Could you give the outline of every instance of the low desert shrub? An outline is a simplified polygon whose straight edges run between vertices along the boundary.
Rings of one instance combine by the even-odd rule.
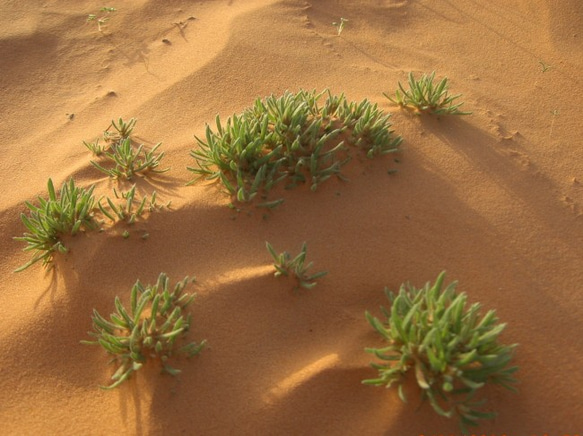
[[[273,247],[269,242],[266,242],[267,249],[274,261],[274,266],[276,270],[274,274],[275,277],[284,276],[292,276],[297,282],[298,286],[307,289],[311,289],[317,284],[316,280],[326,275],[326,271],[319,272],[314,274],[309,274],[308,270],[313,266],[313,262],[306,264],[305,263],[307,252],[307,245],[304,241],[300,253],[292,259],[292,257],[286,250],[282,253],[277,253]]]
[[[287,92],[281,97],[270,96],[263,100],[257,99],[254,105],[239,115],[234,115],[227,120],[224,126],[216,116],[216,132],[207,125],[204,139],[196,138],[199,147],[191,152],[198,166],[187,168],[199,177],[211,180],[220,180],[230,195],[240,202],[250,202],[258,194],[265,200],[268,193],[275,184],[285,182],[288,189],[302,183],[309,183],[314,191],[323,182],[333,176],[343,179],[341,168],[352,158],[351,149],[361,149],[369,158],[397,151],[402,138],[393,136],[389,120],[390,114],[383,114],[376,105],[366,100],[359,103],[348,102],[344,95],[334,96],[327,90],[319,94],[303,90],[295,94]],[[280,204],[279,200],[263,202],[257,206],[273,207]],[[319,102],[326,95],[324,103]]]
[[[113,356],[119,367],[112,377],[113,383],[105,388],[110,389],[118,386],[130,377],[132,373],[138,370],[149,360],[160,360],[164,372],[175,375],[181,372],[168,364],[168,359],[175,354],[183,354],[189,357],[196,355],[202,350],[206,342],[179,344],[190,328],[192,319],[191,314],[185,315],[185,310],[196,296],[183,292],[189,281],[188,277],[177,283],[173,288],[169,287],[169,278],[162,272],[154,286],[145,286],[138,280],[131,290],[130,309],[126,310],[118,296],[115,300],[116,312],[107,320],[94,309],[93,322],[94,331],[88,333],[95,338],[95,341],[82,341],[83,344],[98,345]]]
[[[62,236],[69,234],[74,235],[83,230],[93,230],[99,226],[93,215],[94,207],[93,186],[87,190],[76,186],[72,178],[64,183],[58,195],[55,189],[52,180],[48,179],[48,199],[38,197],[38,207],[29,202],[25,203],[30,212],[29,216],[21,213],[21,219],[29,232],[20,237],[15,237],[16,240],[28,243],[24,250],[34,252],[31,260],[16,270],[17,273],[42,260],[43,267],[51,264],[55,253],[66,253],[67,249],[63,243]]]
[[[464,112],[459,109],[464,103],[454,103],[455,100],[459,98],[461,94],[450,96],[448,92],[448,79],[444,78],[434,85],[435,71],[428,75],[424,74],[420,79],[415,79],[412,72],[408,76],[409,89],[405,89],[403,85],[399,82],[399,87],[394,96],[384,95],[392,102],[402,107],[413,108],[420,113],[429,113],[439,115],[468,115],[472,112]]]
[[[442,290],[445,273],[441,273],[433,285],[427,283],[424,288],[418,289],[408,284],[402,284],[398,296],[386,290],[391,306],[390,311],[382,309],[387,321],[381,321],[366,311],[366,319],[388,344],[384,347],[366,349],[384,362],[371,364],[379,373],[379,377],[362,383],[389,387],[395,383],[399,385],[399,396],[406,402],[402,383],[409,370],[413,372],[424,399],[428,399],[435,412],[446,417],[458,416],[463,430],[467,426],[476,426],[479,419],[493,419],[496,413],[487,413],[479,410],[485,400],[475,399],[479,389],[489,383],[499,384],[515,392],[513,385],[516,381],[512,374],[519,368],[509,365],[516,345],[499,345],[497,338],[507,324],[497,324],[498,319],[492,309],[482,317],[480,313],[480,304],[475,303],[466,309],[467,298],[465,293],[456,294],[454,282]]]

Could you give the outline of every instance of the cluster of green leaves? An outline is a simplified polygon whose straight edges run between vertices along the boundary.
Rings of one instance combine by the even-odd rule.
[[[115,200],[109,197],[105,198],[107,204],[103,205],[100,198],[98,206],[102,213],[113,222],[123,221],[129,224],[132,224],[147,211],[152,212],[161,208],[164,206],[157,204],[157,195],[155,190],[151,195],[142,197],[140,201],[136,195],[136,185],[134,184],[129,191],[118,193],[116,189],[113,189]],[[171,202],[169,202],[164,207],[169,207]]]
[[[379,378],[362,381],[366,384],[390,386],[394,383],[399,383],[399,396],[406,402],[402,383],[407,372],[413,369],[417,383],[435,411],[445,417],[458,416],[463,430],[468,426],[476,426],[479,419],[493,419],[496,415],[478,410],[486,400],[475,400],[476,393],[488,382],[499,384],[515,392],[513,373],[519,368],[509,365],[516,345],[499,345],[497,338],[505,328],[505,324],[497,324],[498,320],[493,310],[488,311],[484,316],[480,317],[480,304],[474,303],[466,310],[466,293],[455,294],[456,281],[442,290],[444,275],[443,271],[433,285],[427,283],[424,288],[417,289],[408,284],[402,285],[398,295],[385,290],[391,303],[391,311],[381,308],[388,321],[383,322],[366,312],[366,317],[375,330],[388,342],[388,346],[381,348],[367,348],[368,352],[372,353],[385,363],[371,365],[379,371]]]
[[[274,261],[274,266],[276,270],[274,274],[275,277],[284,276],[292,276],[297,280],[298,286],[307,289],[313,288],[316,284],[316,280],[326,275],[326,271],[319,272],[314,274],[308,274],[308,270],[313,266],[313,262],[305,263],[307,252],[307,244],[304,242],[301,250],[299,254],[293,258],[286,250],[282,253],[277,253],[273,247],[269,242],[266,242],[267,249]]]
[[[21,219],[29,232],[20,237],[15,237],[16,240],[28,243],[23,251],[34,251],[33,256],[31,260],[16,270],[16,272],[22,271],[39,261],[42,261],[43,266],[47,266],[52,262],[54,253],[66,253],[67,249],[63,243],[62,236],[69,234],[74,235],[83,230],[92,230],[98,226],[93,214],[94,208],[93,186],[86,190],[76,186],[72,177],[68,182],[64,183],[58,195],[50,178],[48,182],[48,199],[38,197],[39,206],[36,206],[27,201],[25,203],[30,213],[29,217],[22,212]]]
[[[179,282],[171,290],[167,275],[162,272],[154,286],[144,286],[138,279],[131,291],[129,312],[124,306],[118,296],[115,300],[116,312],[110,315],[110,320],[105,319],[94,309],[93,322],[94,331],[88,333],[97,340],[81,342],[90,345],[101,345],[120,365],[112,377],[113,383],[105,388],[115,388],[129,378],[133,372],[137,371],[149,360],[160,360],[164,371],[174,376],[181,371],[168,365],[168,358],[178,353],[191,357],[199,353],[205,345],[206,341],[188,343],[184,345],[179,345],[179,340],[184,338],[190,327],[192,319],[191,313],[185,316],[185,310],[196,296],[183,292],[189,281],[188,277]]]
[[[420,79],[415,79],[412,72],[408,76],[409,89],[405,89],[403,85],[399,82],[399,87],[394,96],[385,95],[390,101],[403,107],[415,108],[420,113],[429,113],[439,115],[468,115],[472,112],[464,112],[459,109],[464,103],[454,103],[455,100],[459,98],[461,94],[450,96],[448,92],[448,79],[445,77],[434,85],[435,71],[428,75],[423,74]]]
[[[318,94],[303,90],[295,94],[287,92],[281,97],[270,96],[264,100],[257,99],[254,105],[239,115],[233,115],[223,126],[218,115],[216,119],[216,133],[207,124],[205,140],[196,137],[199,147],[191,152],[191,156],[196,160],[197,166],[187,168],[198,176],[211,180],[220,180],[230,194],[240,202],[249,202],[259,193],[264,200],[273,186],[285,180],[287,189],[301,183],[311,183],[311,190],[316,190],[319,184],[333,176],[344,178],[340,168],[351,159],[350,146],[363,150],[369,158],[397,151],[402,137],[393,137],[388,115],[366,100],[359,103],[347,101],[344,95],[334,96],[327,90]],[[257,206],[275,207],[283,200],[279,199],[274,201],[264,201]],[[323,104],[318,103],[324,95],[328,96]]]
[[[136,123],[136,119],[132,118],[126,123],[121,117],[116,124],[114,119],[103,135],[104,145],[99,144],[100,138],[92,143],[83,142],[85,146],[97,157],[105,159],[108,163],[99,163],[96,161],[91,161],[92,165],[99,170],[112,178],[118,178],[131,180],[134,175],[139,174],[145,175],[150,172],[157,173],[163,173],[169,170],[168,168],[160,170],[158,168],[165,153],[155,154],[162,143],[157,143],[154,147],[148,150],[143,144],[138,144],[133,141],[131,135]]]

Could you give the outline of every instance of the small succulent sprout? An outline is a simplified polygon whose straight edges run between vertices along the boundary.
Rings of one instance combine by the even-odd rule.
[[[399,87],[394,96],[390,96],[385,93],[384,94],[390,101],[402,107],[413,108],[419,113],[427,113],[439,115],[468,115],[472,112],[464,112],[459,109],[464,103],[454,103],[462,94],[450,96],[448,92],[448,80],[446,76],[436,84],[434,84],[435,72],[430,73],[429,75],[423,74],[420,79],[416,79],[411,71],[408,77],[409,89],[405,89],[403,85],[399,81]]]
[[[108,320],[95,310],[93,314],[93,331],[88,333],[96,340],[80,342],[87,345],[100,345],[119,365],[112,377],[113,384],[101,388],[110,389],[117,387],[149,361],[156,360],[160,362],[164,371],[172,375],[179,374],[180,370],[173,368],[167,361],[176,354],[182,354],[191,357],[199,353],[204,347],[207,341],[183,343],[191,326],[192,316],[184,312],[196,297],[183,291],[191,280],[187,277],[171,288],[167,274],[161,273],[155,285],[145,286],[138,280],[132,288],[130,295],[130,306],[127,310],[118,296],[114,303],[116,310]]]
[[[359,103],[347,101],[344,95],[334,96],[327,90],[320,93],[301,90],[297,93],[286,92],[280,97],[270,96],[263,100],[258,99],[240,115],[234,115],[223,122],[217,114],[215,131],[207,124],[204,138],[195,137],[198,147],[190,152],[197,165],[187,168],[199,178],[219,181],[234,201],[241,203],[258,200],[255,206],[273,208],[280,204],[282,199],[273,199],[268,196],[273,187],[283,183],[287,189],[303,184],[309,184],[311,190],[316,190],[324,182],[333,177],[346,181],[341,168],[351,160],[351,150],[357,149],[363,151],[369,158],[398,151],[401,138],[392,135],[390,114],[383,114],[376,105],[366,100]]]
[[[132,118],[126,122],[120,117],[117,122],[117,124],[115,120],[112,120],[110,125],[106,131],[105,131],[109,137],[109,139],[118,142],[121,140],[129,139],[130,138],[136,123],[138,119]],[[113,133],[108,130],[111,128],[115,129]]]
[[[99,138],[93,142],[89,142],[83,141],[83,143],[88,150],[92,152],[93,155],[98,157],[102,155],[106,150],[108,148],[105,144],[103,146],[99,144],[100,139]]]
[[[326,275],[328,271],[324,271],[309,275],[308,270],[313,266],[313,262],[305,263],[307,252],[307,244],[304,242],[301,250],[299,254],[293,258],[287,251],[278,254],[269,242],[266,242],[267,249],[274,261],[275,272],[274,277],[285,276],[292,276],[297,280],[298,286],[307,289],[311,289],[317,284],[316,280]]]
[[[340,36],[345,26],[345,23],[349,21],[350,20],[341,17],[339,22],[333,22],[332,25],[336,27],[337,31],[337,36]]]
[[[49,199],[38,197],[38,207],[26,201],[26,206],[29,210],[29,215],[21,214],[21,219],[29,232],[20,237],[14,237],[15,240],[26,242],[27,246],[22,250],[34,252],[32,259],[15,271],[18,272],[22,271],[41,260],[44,267],[51,265],[55,253],[64,253],[68,251],[62,241],[62,235],[74,235],[83,230],[94,230],[99,226],[94,218],[94,199],[93,194],[94,186],[87,189],[77,187],[72,178],[64,183],[58,194],[50,178],[47,184]]]
[[[102,157],[100,161],[90,161],[95,168],[113,178],[130,180],[136,175],[145,175],[149,173],[166,173],[170,168],[162,169],[158,168],[165,153],[156,153],[161,144],[160,142],[150,149],[141,144],[134,143],[131,136],[137,120],[131,117],[127,122],[120,118],[116,120],[112,120],[110,125],[103,133],[104,146],[99,145],[99,139],[92,143],[82,142],[96,157]]]
[[[402,285],[397,295],[385,290],[391,305],[390,310],[381,308],[386,320],[382,321],[366,312],[366,319],[388,344],[378,348],[367,348],[366,351],[375,355],[382,363],[373,363],[372,367],[378,370],[378,378],[363,380],[364,384],[390,387],[397,383],[400,398],[406,403],[406,398],[402,383],[407,372],[412,371],[424,398],[439,415],[450,418],[457,417],[464,434],[468,426],[477,426],[480,419],[493,419],[496,414],[479,410],[485,400],[475,398],[480,389],[488,383],[498,384],[512,391],[516,391],[513,385],[516,381],[513,375],[519,368],[510,365],[516,345],[503,345],[498,342],[498,337],[507,324],[499,324],[494,309],[481,316],[479,303],[474,303],[468,309],[466,293],[455,293],[456,281],[442,289],[445,273],[441,272],[434,284],[427,283],[421,290],[407,284]]]
[[[99,17],[97,14],[89,14],[86,22],[93,22],[93,21],[97,22],[98,31],[101,32],[103,27],[104,27],[109,19],[108,15],[111,13],[116,11],[116,8],[112,7],[103,7],[98,11],[106,14],[105,15],[101,14]]]
[[[161,144],[159,143],[150,150],[146,150],[143,144],[138,146],[137,148],[133,145],[131,140],[128,138],[122,140],[117,146],[113,147],[113,151],[104,153],[108,160],[113,161],[114,166],[107,168],[95,161],[90,162],[97,169],[113,178],[124,179],[131,180],[135,174],[145,174],[150,172],[157,173],[163,173],[169,170],[168,168],[161,170],[156,169],[164,156],[163,152],[157,155],[156,152]]]
[[[100,202],[104,199],[99,199],[98,206],[101,212],[109,219],[113,222],[123,221],[128,224],[132,224],[146,212],[152,212],[160,209],[165,206],[157,204],[157,195],[155,190],[150,196],[145,196],[140,200],[137,196],[135,183],[129,191],[118,193],[116,189],[113,190],[115,198],[105,197],[105,205]],[[170,202],[166,205],[169,206]]]

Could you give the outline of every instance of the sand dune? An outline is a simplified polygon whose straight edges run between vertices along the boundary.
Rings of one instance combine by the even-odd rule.
[[[501,1],[316,0],[113,1],[105,5],[117,8],[101,32],[85,19],[104,4],[88,1],[50,1],[0,2],[0,123],[3,175],[0,179],[0,224],[3,283],[0,287],[0,421],[3,434],[127,434],[380,435],[459,434],[457,422],[439,418],[428,405],[402,404],[395,391],[361,385],[360,381],[375,376],[365,347],[380,344],[363,313],[386,303],[383,290],[410,281],[420,286],[447,269],[447,280],[460,280],[459,288],[509,324],[502,339],[517,344],[519,395],[492,387],[487,406],[499,413],[496,421],[483,423],[479,434],[512,435],[575,434],[583,429],[580,321],[583,317],[583,172],[581,123],[583,8],[579,1],[523,0]],[[367,98],[392,115],[393,129],[405,139],[398,155],[351,163],[349,183],[331,179],[315,192],[302,188],[285,193],[286,202],[265,219],[256,209],[235,213],[216,185],[202,182],[185,186],[194,177],[185,167],[195,165],[189,154],[207,124],[241,111],[259,97],[291,91],[328,88],[355,101]],[[157,191],[161,201],[172,201],[172,207],[150,215],[126,241],[118,228],[78,235],[69,241],[70,254],[56,259],[56,268],[48,273],[38,264],[20,273],[12,272],[29,259],[23,244],[12,240],[26,231],[19,218],[26,202],[45,195],[49,176],[59,186],[70,177],[102,195],[118,185],[90,165],[91,156],[81,142],[97,138],[111,121],[137,117],[136,135],[146,145],[161,142],[169,172],[137,184],[140,192]],[[146,368],[117,390],[102,391],[113,371],[103,350],[79,344],[91,327],[91,312],[111,313],[115,295],[125,298],[136,279],[151,284],[162,271],[174,281],[196,275],[193,339],[207,339],[209,347],[192,360],[178,360],[181,376],[158,375],[158,368]],[[415,116],[391,104],[381,93],[393,92],[410,71],[419,74],[434,71],[449,78],[451,91],[461,93],[470,117]],[[265,242],[296,252],[305,240],[315,269],[329,272],[312,291],[293,292],[288,281],[273,278]],[[349,19],[340,37],[331,22]],[[145,241],[137,236],[144,230],[151,236]]]

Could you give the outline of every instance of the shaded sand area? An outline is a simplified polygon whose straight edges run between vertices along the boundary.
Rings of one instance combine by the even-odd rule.
[[[382,344],[363,316],[386,302],[382,288],[396,289],[405,280],[421,286],[444,269],[472,301],[497,310],[500,320],[509,324],[501,340],[519,344],[514,362],[519,366],[519,394],[488,387],[488,409],[499,412],[497,419],[483,424],[479,432],[498,435],[572,435],[583,430],[581,321],[583,317],[583,105],[583,6],[579,0],[419,0],[305,0],[109,1],[13,1],[0,1],[0,135],[2,144],[0,190],[0,269],[3,279],[0,289],[0,421],[2,434],[388,435],[459,434],[457,423],[437,416],[428,404],[402,404],[395,391],[361,385],[361,380],[376,375],[363,348]],[[369,99],[391,115],[394,130],[404,138],[399,155],[351,163],[349,183],[331,179],[315,192],[302,188],[286,192],[286,202],[264,220],[258,210],[236,214],[216,185],[201,182],[187,187],[195,139],[219,113],[223,119],[248,107],[256,98],[304,88],[344,93],[351,100]],[[151,215],[143,225],[151,236],[145,241],[133,235],[125,241],[117,231],[78,235],[69,242],[70,254],[59,259],[54,273],[36,265],[18,274],[12,272],[29,259],[23,244],[12,240],[26,231],[19,218],[26,202],[45,195],[49,176],[58,187],[71,176],[81,186],[95,185],[100,196],[118,185],[90,165],[91,156],[81,142],[97,138],[112,119],[137,117],[136,135],[147,145],[162,142],[168,174],[139,182],[142,191],[155,189],[162,201],[172,201],[172,208]],[[135,280],[152,283],[161,271],[177,281],[188,275],[197,277],[191,337],[210,344],[199,356],[175,364],[184,371],[176,379],[147,368],[114,392],[100,390],[114,371],[103,349],[79,345],[91,328],[92,309],[109,315],[116,295],[126,299]],[[395,107],[381,93],[394,91],[411,70],[418,74],[434,71],[449,78],[452,93],[461,93],[471,117],[419,117]],[[312,291],[293,292],[288,281],[274,279],[265,243],[296,253],[304,240],[316,269],[330,272]],[[101,33],[85,18],[103,6],[117,7]],[[340,37],[331,22],[349,19]]]

